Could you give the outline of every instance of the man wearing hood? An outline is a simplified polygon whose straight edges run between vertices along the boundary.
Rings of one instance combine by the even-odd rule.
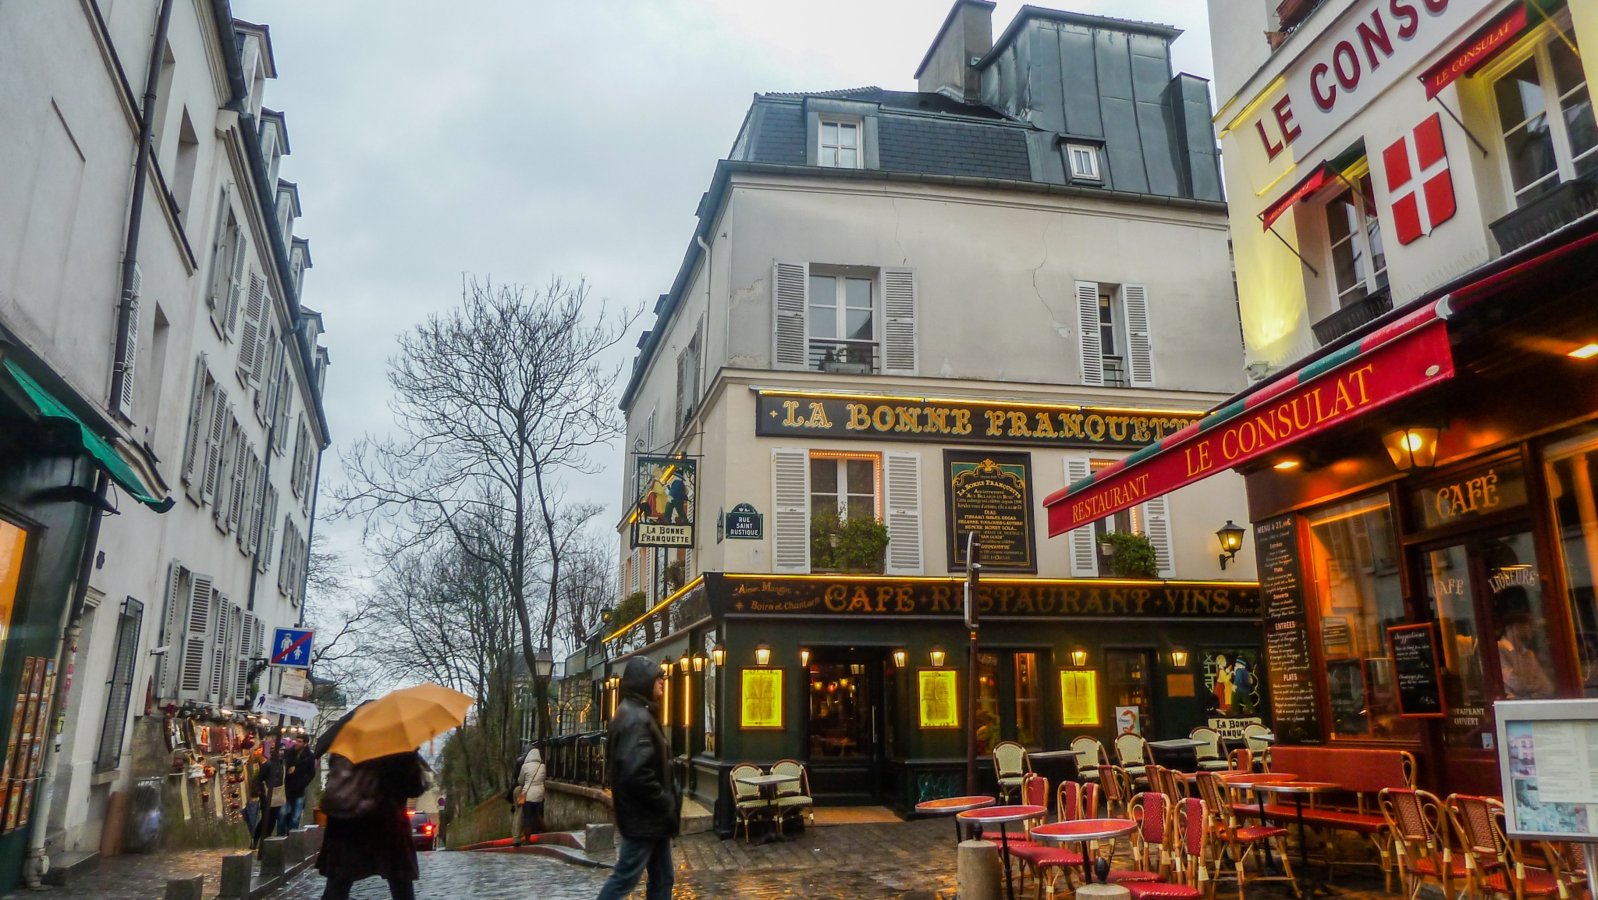
[[[606,759],[617,829],[622,839],[615,868],[599,893],[598,900],[621,900],[629,895],[647,870],[646,900],[669,900],[674,882],[671,841],[678,832],[681,800],[670,769],[668,745],[656,715],[664,690],[664,677],[657,663],[644,655],[630,658],[621,677],[619,702],[607,730]]]

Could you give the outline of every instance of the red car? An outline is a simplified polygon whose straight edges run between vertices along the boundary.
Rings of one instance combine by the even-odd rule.
[[[436,823],[433,817],[429,813],[413,809],[407,811],[410,819],[414,846],[419,851],[425,850],[430,851],[435,849],[436,835]]]

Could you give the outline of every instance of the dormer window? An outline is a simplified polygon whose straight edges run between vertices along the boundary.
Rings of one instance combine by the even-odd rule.
[[[861,168],[861,123],[857,120],[821,118],[819,130],[818,163],[822,167]]]
[[[1102,181],[1099,160],[1099,149],[1094,145],[1078,143],[1066,143],[1063,148],[1070,177],[1073,181],[1089,181],[1098,182]]]

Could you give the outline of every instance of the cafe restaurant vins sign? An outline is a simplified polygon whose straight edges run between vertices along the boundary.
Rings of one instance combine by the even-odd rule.
[[[980,616],[1049,619],[1143,618],[1224,619],[1260,617],[1261,611],[1259,585],[1234,582],[1183,582],[1113,583],[1059,580],[984,578],[977,589]],[[713,597],[719,597],[726,615],[800,615],[958,618],[963,615],[963,579],[821,576],[743,576],[706,573],[706,583]]]
[[[1158,440],[1198,420],[1201,414],[1164,411],[1107,410],[1067,405],[1002,403],[932,398],[881,397],[762,391],[758,393],[756,431],[757,436],[791,436],[960,443],[1068,447],[1137,448]]]

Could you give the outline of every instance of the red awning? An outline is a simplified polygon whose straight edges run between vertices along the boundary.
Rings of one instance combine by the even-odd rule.
[[[1526,3],[1517,1],[1512,7],[1463,41],[1420,76],[1428,99],[1432,99],[1456,79],[1471,74],[1507,46],[1526,29],[1528,22]]]
[[[1340,178],[1339,173],[1327,163],[1323,162],[1316,165],[1311,173],[1295,185],[1292,189],[1265,208],[1261,214],[1263,229],[1268,230],[1276,220],[1295,204],[1315,194],[1330,183]]]
[[[1450,378],[1454,371],[1445,321],[1438,318],[1439,302],[1432,302],[1357,342],[1305,366],[1293,377],[1284,378],[1211,413],[1208,417],[1044,499],[1051,538],[1216,474],[1293,445],[1304,438],[1332,428]]]

